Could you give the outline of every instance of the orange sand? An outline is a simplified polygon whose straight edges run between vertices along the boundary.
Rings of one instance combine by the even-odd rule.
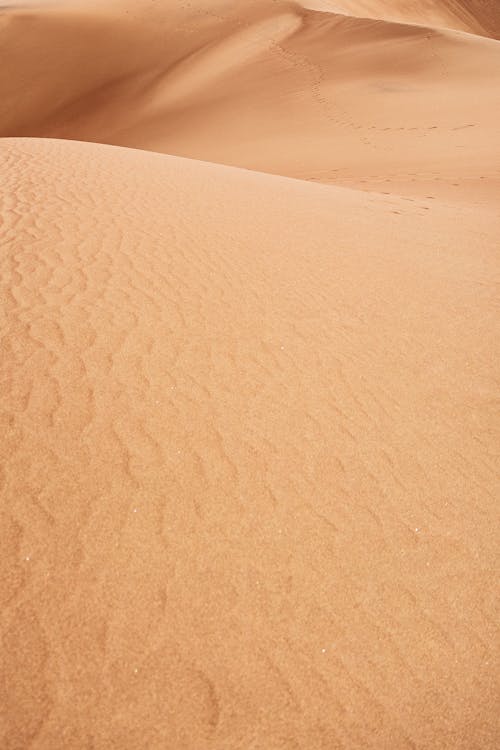
[[[0,39],[7,61],[0,73],[0,215],[1,247],[0,631],[2,638],[0,745],[1,750],[151,750],[493,750],[499,746],[498,642],[499,359],[498,276],[500,152],[500,12],[492,2],[319,2],[315,3],[115,0],[104,3],[14,3],[0,11]]]

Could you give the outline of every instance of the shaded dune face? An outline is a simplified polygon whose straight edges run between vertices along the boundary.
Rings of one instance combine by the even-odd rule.
[[[413,747],[494,748],[493,655],[495,620],[488,573],[495,549],[490,520],[495,512],[495,422],[490,406],[495,393],[495,343],[498,326],[490,303],[495,262],[489,235],[477,232],[477,214],[443,207],[415,234],[418,215],[402,198],[384,198],[167,157],[88,144],[20,139],[2,143],[2,173],[9,175],[3,212],[5,240],[1,269],[4,301],[3,408],[6,442],[2,444],[4,519],[10,544],[1,556],[10,571],[2,610],[7,674],[16,676],[1,699],[7,702],[3,746],[68,747],[249,747]]]
[[[13,2],[0,10],[0,198],[0,749],[50,750],[496,750],[500,744],[498,713],[498,580],[499,342],[498,294],[500,63],[498,3],[474,1],[314,0],[307,2],[200,0],[110,0],[105,3]]]

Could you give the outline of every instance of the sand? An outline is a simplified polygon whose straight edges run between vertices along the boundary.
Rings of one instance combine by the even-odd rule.
[[[0,581],[0,747],[4,750],[120,749],[253,750],[492,750],[500,744],[498,659],[499,339],[498,297],[500,62],[499,11],[488,2],[216,2],[14,3],[0,11],[0,41],[9,61],[0,71],[1,302]]]

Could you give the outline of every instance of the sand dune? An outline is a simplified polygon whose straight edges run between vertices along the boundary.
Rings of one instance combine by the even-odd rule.
[[[205,5],[175,4],[174,21],[161,5],[140,16],[137,3],[120,6],[122,12],[99,14],[86,7],[8,13],[3,38],[12,62],[4,69],[0,86],[8,114],[0,134],[72,138],[143,148],[285,175],[370,190],[389,191],[417,197],[429,195],[469,202],[495,201],[500,187],[500,160],[497,152],[500,106],[500,42],[470,35],[402,24],[354,18],[304,9],[287,3],[265,3]],[[35,69],[36,77],[18,106],[19,89]],[[101,50],[88,62],[88,48]]]
[[[493,2],[322,1],[304,3],[116,0],[95,4],[18,2],[0,8],[0,43],[6,62],[0,72],[0,262],[2,353],[0,360],[0,635],[0,748],[4,750],[146,750],[495,750],[498,746],[498,641],[499,353],[498,296],[500,61],[498,10]]]
[[[497,612],[491,599],[491,565],[497,550],[491,524],[495,512],[497,425],[491,407],[497,392],[498,321],[492,299],[496,261],[492,239],[499,222],[480,232],[481,215],[428,206],[128,150],[53,141],[4,141],[2,154],[12,190],[5,217],[7,248],[2,257],[7,334],[4,346],[4,517],[12,549],[1,557],[9,572],[2,610],[7,673],[16,676],[7,693],[4,747],[166,747],[424,747],[483,748],[495,745],[493,649]]]

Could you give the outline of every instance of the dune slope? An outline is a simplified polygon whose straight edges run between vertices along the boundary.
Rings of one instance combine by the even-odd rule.
[[[127,149],[51,140],[11,139],[1,141],[3,246],[2,257],[2,521],[4,529],[2,603],[2,748],[215,748],[364,748],[494,749],[500,737],[495,705],[498,605],[495,595],[498,441],[498,310],[495,306],[498,218],[491,212],[357,192]]]

